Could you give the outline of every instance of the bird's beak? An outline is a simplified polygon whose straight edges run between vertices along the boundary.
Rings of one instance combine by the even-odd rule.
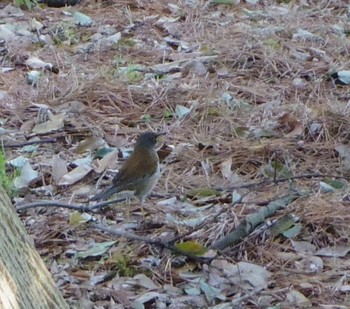
[[[156,133],[157,138],[160,136],[168,134],[166,132],[162,132],[160,133]]]

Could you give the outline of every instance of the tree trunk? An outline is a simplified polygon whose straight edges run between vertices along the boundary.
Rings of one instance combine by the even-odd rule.
[[[31,240],[16,213],[4,189],[0,185],[0,286],[0,308],[42,309],[56,308],[63,309],[68,307],[62,296],[58,290],[45,265],[35,248]]]

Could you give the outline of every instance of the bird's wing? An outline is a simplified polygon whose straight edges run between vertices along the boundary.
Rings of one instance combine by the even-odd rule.
[[[140,156],[143,160],[134,160],[136,154],[134,152],[131,157],[127,160],[120,170],[116,175],[113,180],[113,184],[118,187],[122,187],[121,190],[127,190],[129,186],[131,187],[137,184],[142,181],[146,177],[148,177],[152,175],[156,172],[157,168],[158,161],[158,157],[154,158],[154,155],[147,155],[143,154]],[[149,168],[145,168],[146,165]]]
[[[95,195],[91,198],[90,197],[90,201],[95,201],[109,198],[109,197],[118,192],[119,192],[117,187],[111,186],[106,189],[106,190],[99,193]]]

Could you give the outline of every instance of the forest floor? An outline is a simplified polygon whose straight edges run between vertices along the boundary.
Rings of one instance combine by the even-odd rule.
[[[36,7],[30,10],[19,10],[0,2],[0,51],[0,114],[3,132],[2,139],[5,149],[8,173],[16,171],[14,205],[60,290],[72,308],[268,308],[349,308],[350,197],[349,193],[350,161],[350,89],[349,83],[350,57],[350,7],[348,1],[235,1],[231,6],[197,0],[161,1],[126,0],[116,1],[82,0],[78,6],[60,8]],[[83,214],[68,207],[93,205],[88,198],[108,185],[125,158],[130,154],[138,134],[148,130],[168,133],[160,140],[159,151],[162,163],[162,177],[141,210],[137,201],[123,202]],[[232,242],[228,239],[218,251],[217,242],[246,222],[246,234]],[[23,210],[30,203],[33,207]]]

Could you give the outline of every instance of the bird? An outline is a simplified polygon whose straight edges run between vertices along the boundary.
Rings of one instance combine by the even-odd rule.
[[[146,196],[149,195],[155,185],[160,177],[160,173],[159,158],[156,150],[157,138],[162,135],[167,134],[165,133],[146,132],[139,135],[135,145],[134,150],[130,157],[125,161],[121,168],[112,180],[112,184],[104,191],[97,194],[90,199],[92,201],[104,200],[117,193],[124,191],[134,191],[134,196],[137,197],[142,205]]]

